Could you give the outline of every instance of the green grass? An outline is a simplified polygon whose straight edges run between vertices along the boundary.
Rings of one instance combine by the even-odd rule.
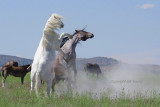
[[[51,97],[48,98],[44,97],[43,91],[44,91],[46,87],[44,86],[42,86],[42,90],[39,98],[37,98],[34,92],[31,95],[30,92],[30,74],[27,74],[27,75],[24,80],[24,85],[21,85],[20,78],[16,78],[12,76],[9,76],[6,81],[6,86],[3,88],[2,88],[0,83],[0,107],[159,107],[160,105],[160,96],[156,94],[155,96],[153,92],[152,96],[150,98],[146,98],[142,95],[141,94],[137,94],[134,98],[130,99],[122,92],[122,94],[120,98],[111,99],[108,94],[109,93],[102,93],[102,95],[99,99],[95,97],[91,93],[87,92],[85,92],[82,94],[81,95],[79,94],[78,93],[73,95],[72,92],[68,93],[63,93],[63,94],[59,96],[55,94],[52,94]]]

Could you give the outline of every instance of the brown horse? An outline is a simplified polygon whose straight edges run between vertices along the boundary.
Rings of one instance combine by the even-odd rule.
[[[21,84],[23,84],[24,78],[27,73],[31,71],[26,69],[31,65],[29,64],[30,65],[19,66],[19,67],[8,65],[3,66],[2,70],[3,80],[3,84],[2,82],[3,86],[2,84],[3,88],[5,84],[5,81],[8,75],[11,75],[17,77],[21,77]]]
[[[100,73],[101,75],[101,70],[98,64],[94,63],[96,64],[87,63],[84,67],[84,69],[88,76],[89,72],[90,73],[94,74],[92,75],[97,74],[97,78]]]
[[[10,61],[5,64],[7,65],[14,66],[18,67],[18,62],[16,61]],[[0,67],[0,71],[2,71],[2,68],[4,67]],[[1,72],[0,75],[1,77]]]
[[[52,90],[54,90],[54,88],[55,84],[61,80],[66,80],[67,82],[67,88],[70,89],[71,87],[72,78],[71,73],[73,70],[74,74],[74,83],[77,83],[75,82],[76,80],[77,71],[76,66],[76,53],[75,49],[77,45],[79,42],[80,41],[85,41],[90,38],[92,38],[95,36],[92,33],[84,31],[85,30],[75,30],[75,34],[74,32],[73,37],[74,38],[70,39],[67,37],[64,38],[62,42],[60,48],[61,46],[62,51],[69,56],[66,60],[60,52],[57,55],[55,63],[53,65],[52,73],[55,74],[55,78],[53,79],[52,86]]]

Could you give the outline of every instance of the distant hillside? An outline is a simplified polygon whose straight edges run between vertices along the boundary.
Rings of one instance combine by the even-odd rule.
[[[100,67],[102,71],[111,71],[116,69],[120,67],[123,68],[128,69],[133,68],[137,68],[139,70],[148,71],[154,73],[160,73],[160,65],[143,64],[128,64],[124,63],[112,58],[102,57],[95,57],[93,58],[77,58],[76,62],[76,66],[78,71],[84,71],[83,68],[86,63],[95,63],[99,64]],[[0,67],[4,66],[8,61],[16,61],[20,64],[19,65],[31,64],[33,60],[31,59],[22,58],[14,56],[4,55],[0,55]]]
[[[76,64],[77,66],[77,70],[83,70],[84,65],[87,63],[96,63],[100,65],[101,67],[105,66],[109,66],[114,65],[118,63],[118,61],[114,59],[105,57],[96,57],[92,58],[77,58]],[[31,64],[32,63],[32,59],[20,58],[20,57],[5,55],[0,55],[0,66],[4,66],[8,61],[16,61],[20,64],[19,65]]]
[[[77,70],[83,70],[84,65],[87,63],[94,63],[92,64],[96,63],[99,64],[100,67],[107,67],[116,65],[120,63],[120,62],[112,58],[102,57],[95,57],[93,58],[77,58],[76,64],[77,66]]]
[[[19,65],[24,65],[33,63],[32,62],[32,60],[30,59],[22,58],[14,56],[4,55],[0,55],[0,67],[4,66],[8,61],[17,61]]]

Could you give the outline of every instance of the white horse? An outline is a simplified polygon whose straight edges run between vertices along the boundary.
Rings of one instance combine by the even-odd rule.
[[[62,53],[65,58],[68,58],[66,54],[64,54],[62,50],[60,48],[60,44],[62,40],[62,39],[65,35],[71,38],[71,36],[70,35],[66,33],[62,33],[60,37],[55,31],[56,30],[60,29],[58,28],[63,28],[64,25],[62,21],[61,20],[62,18],[63,17],[57,14],[52,14],[50,18],[48,20],[46,24],[44,29],[42,38],[40,42],[36,52],[34,58],[32,65],[31,74],[31,92],[35,87],[35,90],[38,97],[38,92],[40,88],[41,84],[41,80],[45,81],[47,84],[47,92],[48,96],[50,94],[50,90],[52,85],[52,81],[55,76],[53,75],[52,75],[51,71],[53,64],[55,60],[55,51],[58,51]]]

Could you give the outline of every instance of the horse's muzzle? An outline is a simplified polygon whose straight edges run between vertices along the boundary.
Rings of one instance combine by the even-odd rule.
[[[63,28],[64,26],[64,24],[60,24],[62,25],[59,27]]]
[[[94,37],[93,33],[92,35],[88,35],[89,38],[93,38]]]

